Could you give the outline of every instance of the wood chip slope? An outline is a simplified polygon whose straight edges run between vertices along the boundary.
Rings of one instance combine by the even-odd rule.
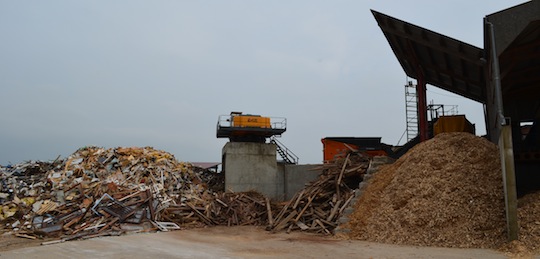
[[[444,133],[416,146],[393,164],[383,168],[373,176],[359,200],[349,222],[350,238],[387,243],[426,246],[495,248],[504,243],[505,235],[504,201],[499,154],[496,146],[485,139],[466,133]]]
[[[500,249],[501,251],[505,252],[513,258],[533,258],[534,255],[540,254],[540,190],[526,195],[518,199],[518,209],[519,231],[519,240],[514,241],[503,245]]]

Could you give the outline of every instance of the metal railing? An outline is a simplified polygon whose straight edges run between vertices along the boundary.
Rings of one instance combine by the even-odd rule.
[[[265,118],[270,118],[270,121],[271,129],[286,129],[287,123],[287,122],[286,118],[280,117],[267,117]],[[217,127],[218,129],[222,127],[234,127],[233,122],[233,117],[237,115],[220,115],[218,118]]]
[[[298,164],[299,157],[295,154],[282,143],[275,138],[277,137],[271,137],[270,142],[276,145],[277,146],[277,150],[280,155],[283,159],[285,161],[290,164]]]

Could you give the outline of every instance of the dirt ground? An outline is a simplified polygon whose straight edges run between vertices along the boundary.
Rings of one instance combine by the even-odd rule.
[[[71,241],[49,245],[39,245],[45,240],[31,240],[5,235],[0,238],[0,258],[128,258],[132,259],[141,258],[510,258],[499,251],[484,249],[467,249],[424,247],[404,246],[383,244],[352,240],[339,240],[332,237],[296,232],[290,234],[282,233],[271,233],[259,227],[212,227],[200,229],[181,230],[169,232],[134,234],[114,237],[103,237],[80,241]]]

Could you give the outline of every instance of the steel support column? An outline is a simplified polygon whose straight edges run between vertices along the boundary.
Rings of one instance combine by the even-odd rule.
[[[423,76],[422,71],[418,67],[417,76],[417,90],[416,88],[418,99],[418,125],[419,129],[420,141],[422,142],[429,139],[428,123],[427,116],[427,104],[426,83]]]
[[[501,160],[503,183],[505,198],[505,204],[507,227],[507,236],[509,241],[517,240],[519,233],[518,215],[517,208],[517,192],[515,174],[514,156],[513,152],[512,133],[511,124],[509,123],[502,126],[499,138],[499,148]]]
[[[416,90],[418,99],[417,105],[418,119],[418,129],[421,143],[429,138],[428,126],[427,113],[427,105],[426,82],[424,76],[423,70],[415,54],[416,52],[410,40],[407,41],[407,45],[412,63],[411,65],[414,67],[416,74],[417,86]]]

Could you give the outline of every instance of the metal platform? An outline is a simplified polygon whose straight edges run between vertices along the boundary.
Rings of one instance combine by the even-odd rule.
[[[221,115],[218,120],[216,134],[217,138],[228,138],[232,141],[237,142],[264,142],[268,138],[274,136],[281,136],[286,130],[286,119],[279,117],[270,117],[270,127],[258,127],[234,126],[231,119],[231,115]]]

